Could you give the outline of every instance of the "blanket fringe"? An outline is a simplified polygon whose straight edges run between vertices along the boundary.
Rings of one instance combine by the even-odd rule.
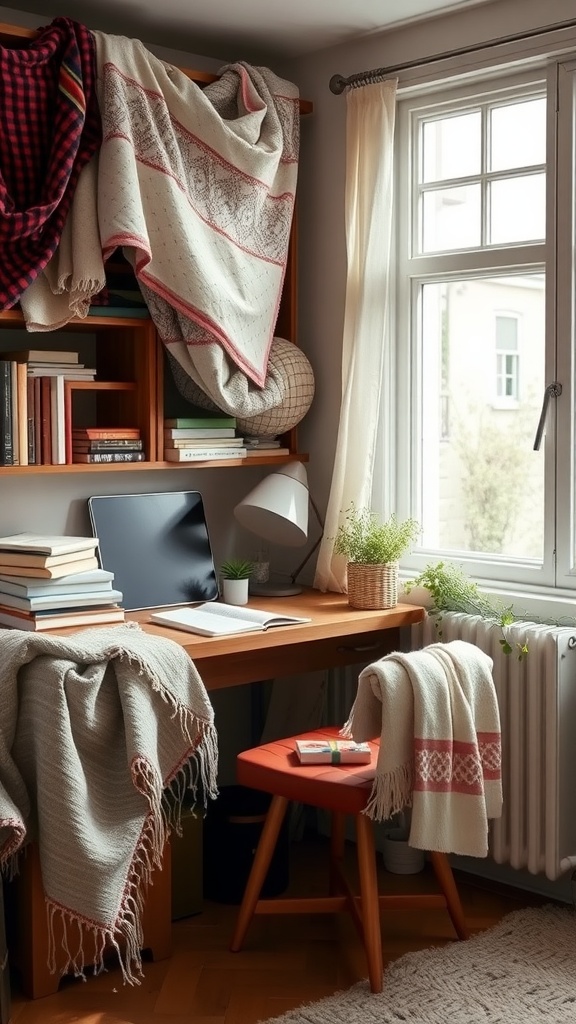
[[[376,774],[369,799],[363,813],[377,821],[386,821],[407,807],[412,806],[412,790],[413,772],[411,763],[406,763],[397,767],[385,775]]]

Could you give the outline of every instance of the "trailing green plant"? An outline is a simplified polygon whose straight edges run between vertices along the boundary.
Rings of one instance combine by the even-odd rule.
[[[339,527],[335,539],[334,552],[343,555],[351,562],[369,564],[383,564],[397,561],[419,534],[421,525],[414,519],[398,520],[395,514],[383,521],[378,514],[367,508],[357,508],[353,503],[346,511],[344,520]]]
[[[437,563],[429,565],[414,579],[404,583],[404,590],[408,594],[416,587],[422,587],[428,591],[433,603],[428,612],[436,617],[438,634],[441,638],[442,613],[452,611],[478,615],[495,624],[503,632],[499,642],[504,653],[511,654],[515,650],[519,661],[528,653],[528,645],[517,643],[513,646],[510,642],[506,628],[519,619],[509,607],[481,592],[477,584],[467,576],[460,567],[441,561]]]
[[[221,563],[220,570],[220,574],[223,579],[235,580],[246,579],[250,578],[254,568],[253,561],[238,559],[230,559]]]

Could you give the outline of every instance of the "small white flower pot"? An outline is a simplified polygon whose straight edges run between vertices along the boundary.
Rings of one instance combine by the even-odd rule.
[[[249,579],[226,579],[222,580],[222,594],[224,602],[233,605],[246,605],[248,601],[249,587]]]

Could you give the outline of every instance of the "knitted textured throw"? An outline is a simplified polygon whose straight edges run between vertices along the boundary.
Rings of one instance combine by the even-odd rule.
[[[381,741],[375,778],[367,813],[378,820],[386,820],[406,806],[412,806],[409,844],[417,848],[473,856],[488,855],[488,819],[500,816],[502,807],[500,718],[492,674],[492,660],[475,645],[462,641],[452,641],[405,654],[396,652],[365,668],[360,675],[356,699],[344,731],[359,742],[381,735]]]
[[[265,409],[251,406],[248,395],[239,409],[234,374],[248,379],[256,396],[264,384],[286,265],[296,182],[299,141],[298,89],[266,69],[239,63],[223,68],[219,79],[202,90],[177,69],[160,61],[137,40],[95,32],[98,70],[98,93],[103,122],[103,142],[99,157],[98,212],[104,258],[120,245],[131,262],[162,341],[195,382],[223,411],[250,416]]]
[[[15,857],[29,839],[37,841],[49,918],[60,914],[65,930],[79,921],[95,933],[95,949],[102,950],[106,939],[117,948],[126,980],[133,981],[140,972],[142,894],[154,865],[159,864],[170,827],[178,826],[179,808],[188,786],[205,801],[216,795],[217,741],[210,701],[192,661],[177,643],[147,634],[133,624],[91,630],[65,637],[28,634],[18,630],[0,630],[0,866],[9,872],[15,865]],[[65,969],[81,974],[84,967],[73,929]]]
[[[101,138],[101,124],[95,89],[95,55],[92,35],[87,28],[68,18],[56,18],[50,25],[40,31],[36,39],[21,48],[0,47],[0,88],[2,99],[0,106],[0,244],[2,251],[0,266],[0,309],[9,309],[46,265],[57,247],[80,172],[98,148]]]
[[[406,954],[385,970],[383,991],[376,995],[371,993],[367,981],[313,1004],[296,1009],[274,1019],[273,1024],[430,1024],[572,1024],[576,1018],[576,915],[572,909],[547,907],[522,910],[509,915],[493,928],[465,942],[452,943],[444,947]]]

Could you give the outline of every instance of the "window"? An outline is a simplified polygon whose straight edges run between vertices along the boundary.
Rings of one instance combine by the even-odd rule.
[[[573,416],[574,327],[572,321],[575,170],[572,137],[575,110],[574,67],[565,61],[544,70],[430,90],[400,100],[398,120],[398,176],[396,192],[397,248],[396,354],[397,394],[407,398],[397,404],[394,440],[396,451],[396,507],[399,514],[416,516],[423,527],[421,544],[408,562],[414,572],[436,558],[451,557],[477,577],[528,588],[576,588],[574,493],[576,458]],[[562,381],[562,399],[550,401],[543,445],[535,452],[534,439],[547,385]]]
[[[519,399],[519,363],[518,340],[518,315],[497,313],[495,317],[496,376],[496,397],[497,403],[513,402],[517,403]]]

